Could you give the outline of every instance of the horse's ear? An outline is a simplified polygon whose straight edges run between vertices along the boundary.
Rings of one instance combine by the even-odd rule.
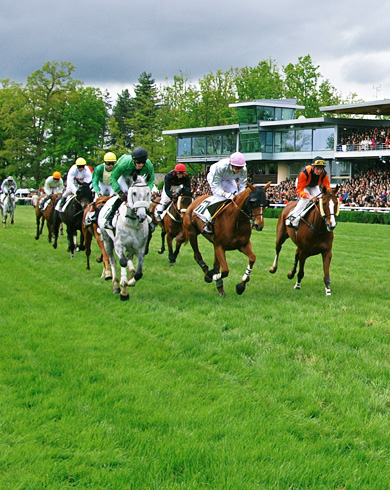
[[[270,187],[271,183],[271,181],[270,181],[264,186],[264,190],[266,190]]]
[[[321,192],[323,195],[326,195],[328,192],[327,188],[324,186],[323,185]]]

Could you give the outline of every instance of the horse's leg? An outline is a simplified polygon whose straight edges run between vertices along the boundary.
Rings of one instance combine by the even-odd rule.
[[[297,277],[297,281],[294,287],[294,289],[301,289],[301,282],[304,276],[304,267],[307,256],[301,251],[300,250],[299,257],[299,268]]]
[[[162,243],[161,247],[158,251],[159,254],[163,254],[165,250],[165,239],[166,233],[164,229],[162,229],[161,233],[161,237]]]
[[[85,250],[87,261],[87,270],[90,270],[90,261],[91,249],[92,235],[91,231],[88,227],[84,227],[83,225],[82,234],[84,236],[85,246]]]
[[[209,267],[207,265],[203,260],[203,258],[200,252],[198,244],[198,235],[196,231],[192,226],[190,230],[189,228],[189,240],[194,253],[194,258],[195,260],[201,268],[205,275],[204,279],[205,279],[206,282],[210,283],[212,282],[212,278],[207,276],[207,272],[209,271]]]
[[[106,251],[101,235],[98,233],[96,225],[93,225],[94,233],[94,235],[98,244],[101,254],[102,260],[104,265],[103,270],[101,277],[105,279],[106,280],[108,280],[112,278],[112,274],[109,261],[109,257]]]
[[[169,233],[168,232],[166,236],[167,240],[168,252],[169,266],[173,266],[176,261],[176,257],[173,251],[173,238],[171,234]]]
[[[322,255],[323,262],[324,278],[326,296],[330,296],[331,295],[330,282],[330,264],[332,257],[332,251],[331,249],[326,252],[323,252]]]
[[[295,255],[294,260],[293,268],[289,272],[287,275],[288,279],[292,279],[295,276],[297,268],[299,257],[299,252],[300,252],[298,248],[297,247]]]
[[[118,280],[117,271],[117,265],[115,257],[114,248],[114,246],[112,241],[108,236],[104,241],[104,246],[109,259],[112,275],[113,290],[113,294],[117,294],[120,293],[119,278]]]
[[[54,239],[53,244],[53,248],[56,249],[58,244],[58,237],[60,224],[60,220],[57,211],[53,211],[53,215],[52,226]]]
[[[212,278],[212,280],[216,281],[216,286],[220,297],[221,296],[226,296],[223,285],[223,278],[227,277],[229,273],[229,269],[227,264],[225,251],[222,246],[218,245],[214,245],[214,260],[213,269],[207,272],[207,276]]]
[[[38,240],[40,236],[41,232],[40,228],[41,216],[40,212],[36,212],[36,225],[37,229],[35,239]]]
[[[288,237],[287,230],[286,232],[285,218],[283,217],[279,219],[277,226],[276,247],[275,246],[276,253],[273,264],[269,270],[270,273],[274,273],[277,271],[278,267],[278,262],[280,251],[281,253],[282,246]]]
[[[236,285],[236,293],[240,295],[245,291],[246,285],[249,281],[250,279],[250,275],[253,269],[254,264],[256,261],[256,256],[253,252],[251,242],[249,241],[247,245],[244,247],[239,248],[239,251],[246,255],[248,257],[249,261],[247,268],[243,276],[242,281],[242,282]]]
[[[11,210],[11,225],[15,224],[14,223],[14,219],[15,205],[12,205]]]

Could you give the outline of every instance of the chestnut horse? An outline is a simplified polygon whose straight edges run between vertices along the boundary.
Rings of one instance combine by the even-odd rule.
[[[161,247],[158,251],[159,254],[163,254],[165,250],[165,236],[167,241],[168,251],[169,266],[173,266],[180,251],[181,246],[185,241],[185,237],[183,227],[183,216],[192,201],[192,196],[181,195],[172,201],[171,201],[161,221],[157,221],[154,215],[154,211],[157,203],[152,203],[150,210],[154,223],[160,225],[162,229],[161,234],[162,243]],[[176,239],[176,244],[175,251],[173,251],[173,240]]]
[[[291,202],[284,208],[278,220],[277,226],[276,249],[276,255],[273,264],[270,269],[270,273],[276,273],[278,266],[278,259],[283,244],[289,237],[297,247],[294,264],[292,269],[288,274],[287,278],[292,279],[296,273],[298,262],[299,268],[295,289],[301,289],[301,282],[304,276],[304,267],[306,259],[311,256],[321,254],[323,263],[325,290],[327,296],[331,296],[329,268],[332,256],[332,247],[334,236],[333,231],[337,225],[336,221],[339,211],[339,201],[337,197],[338,186],[333,190],[329,191],[324,187],[317,203],[311,207],[305,216],[301,217],[297,231],[292,228],[286,226],[285,221],[289,213],[296,206],[297,201]]]
[[[39,196],[35,209],[36,218],[37,232],[35,238],[37,241],[42,233],[45,221],[46,221],[48,232],[48,241],[51,242],[53,234],[53,211],[56,199],[60,197],[61,193],[57,193],[52,195],[50,200],[48,204],[44,210],[40,209],[39,206],[40,203],[43,198],[47,197],[46,194]]]
[[[200,196],[189,206],[184,216],[183,226],[187,243],[189,241],[194,252],[194,258],[204,273],[204,280],[209,283],[215,281],[219,296],[225,296],[223,281],[229,274],[225,251],[230,250],[238,250],[248,257],[249,262],[241,283],[237,284],[236,289],[237,294],[241,295],[244,291],[249,280],[257,256],[253,253],[250,239],[252,228],[261,231],[264,226],[264,209],[267,203],[265,190],[270,186],[270,182],[263,187],[256,187],[249,183],[247,188],[232,199],[220,204],[224,207],[214,215],[214,234],[203,234],[214,246],[214,263],[211,271],[204,261],[198,247],[198,236],[203,230],[204,222],[193,212],[208,196]]]
[[[91,244],[93,236],[95,236],[98,245],[101,253],[101,257],[97,258],[97,262],[103,262],[103,269],[101,277],[107,280],[112,279],[111,269],[108,255],[105,249],[103,239],[97,224],[97,217],[100,210],[110,197],[108,196],[99,197],[95,202],[88,205],[85,209],[83,218],[82,231],[84,238],[84,242],[87,261],[87,270],[90,270],[90,266]],[[86,225],[85,220],[86,217],[89,212],[96,212],[96,217],[92,223]]]

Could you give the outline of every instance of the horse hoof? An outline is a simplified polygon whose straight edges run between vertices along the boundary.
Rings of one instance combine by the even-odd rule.
[[[273,274],[275,273],[277,269],[273,267],[272,266],[269,270],[270,273]]]
[[[120,288],[113,288],[113,294],[119,294],[120,292]]]
[[[206,283],[212,283],[213,280],[212,277],[211,277],[207,275],[206,276],[205,274],[204,279]]]
[[[220,293],[219,291],[219,297],[225,297],[226,296],[226,292],[225,291],[221,291]]]
[[[112,280],[112,276],[106,276],[105,279],[106,281],[111,280]]]
[[[120,266],[122,267],[126,267],[127,265],[127,259],[125,258],[121,258],[119,262],[120,262]]]
[[[96,257],[96,262],[99,263],[101,263],[103,261],[102,257],[98,257],[97,259]]]
[[[297,283],[294,287],[294,289],[299,290],[301,289],[301,285]]]
[[[239,296],[240,295],[245,291],[245,286],[240,283],[236,285],[236,292]]]
[[[163,254],[164,252],[164,250],[160,250],[162,249],[158,250],[158,254]]]
[[[294,275],[293,273],[292,275],[290,271],[287,275],[288,279],[291,279],[289,280],[293,279]]]
[[[327,288],[326,287],[325,293],[326,291],[326,296],[331,296],[331,290]]]
[[[172,267],[173,266],[175,262],[169,262],[169,266]]]
[[[120,300],[123,301],[128,301],[129,299],[129,295],[122,295],[121,293],[120,298]]]

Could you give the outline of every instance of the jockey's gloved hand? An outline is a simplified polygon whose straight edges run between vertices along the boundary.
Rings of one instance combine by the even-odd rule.
[[[227,199],[228,199],[232,200],[234,197],[234,193],[232,193],[224,192],[223,196]]]
[[[127,201],[127,194],[125,192],[121,191],[120,190],[119,195],[120,199],[124,202]]]

